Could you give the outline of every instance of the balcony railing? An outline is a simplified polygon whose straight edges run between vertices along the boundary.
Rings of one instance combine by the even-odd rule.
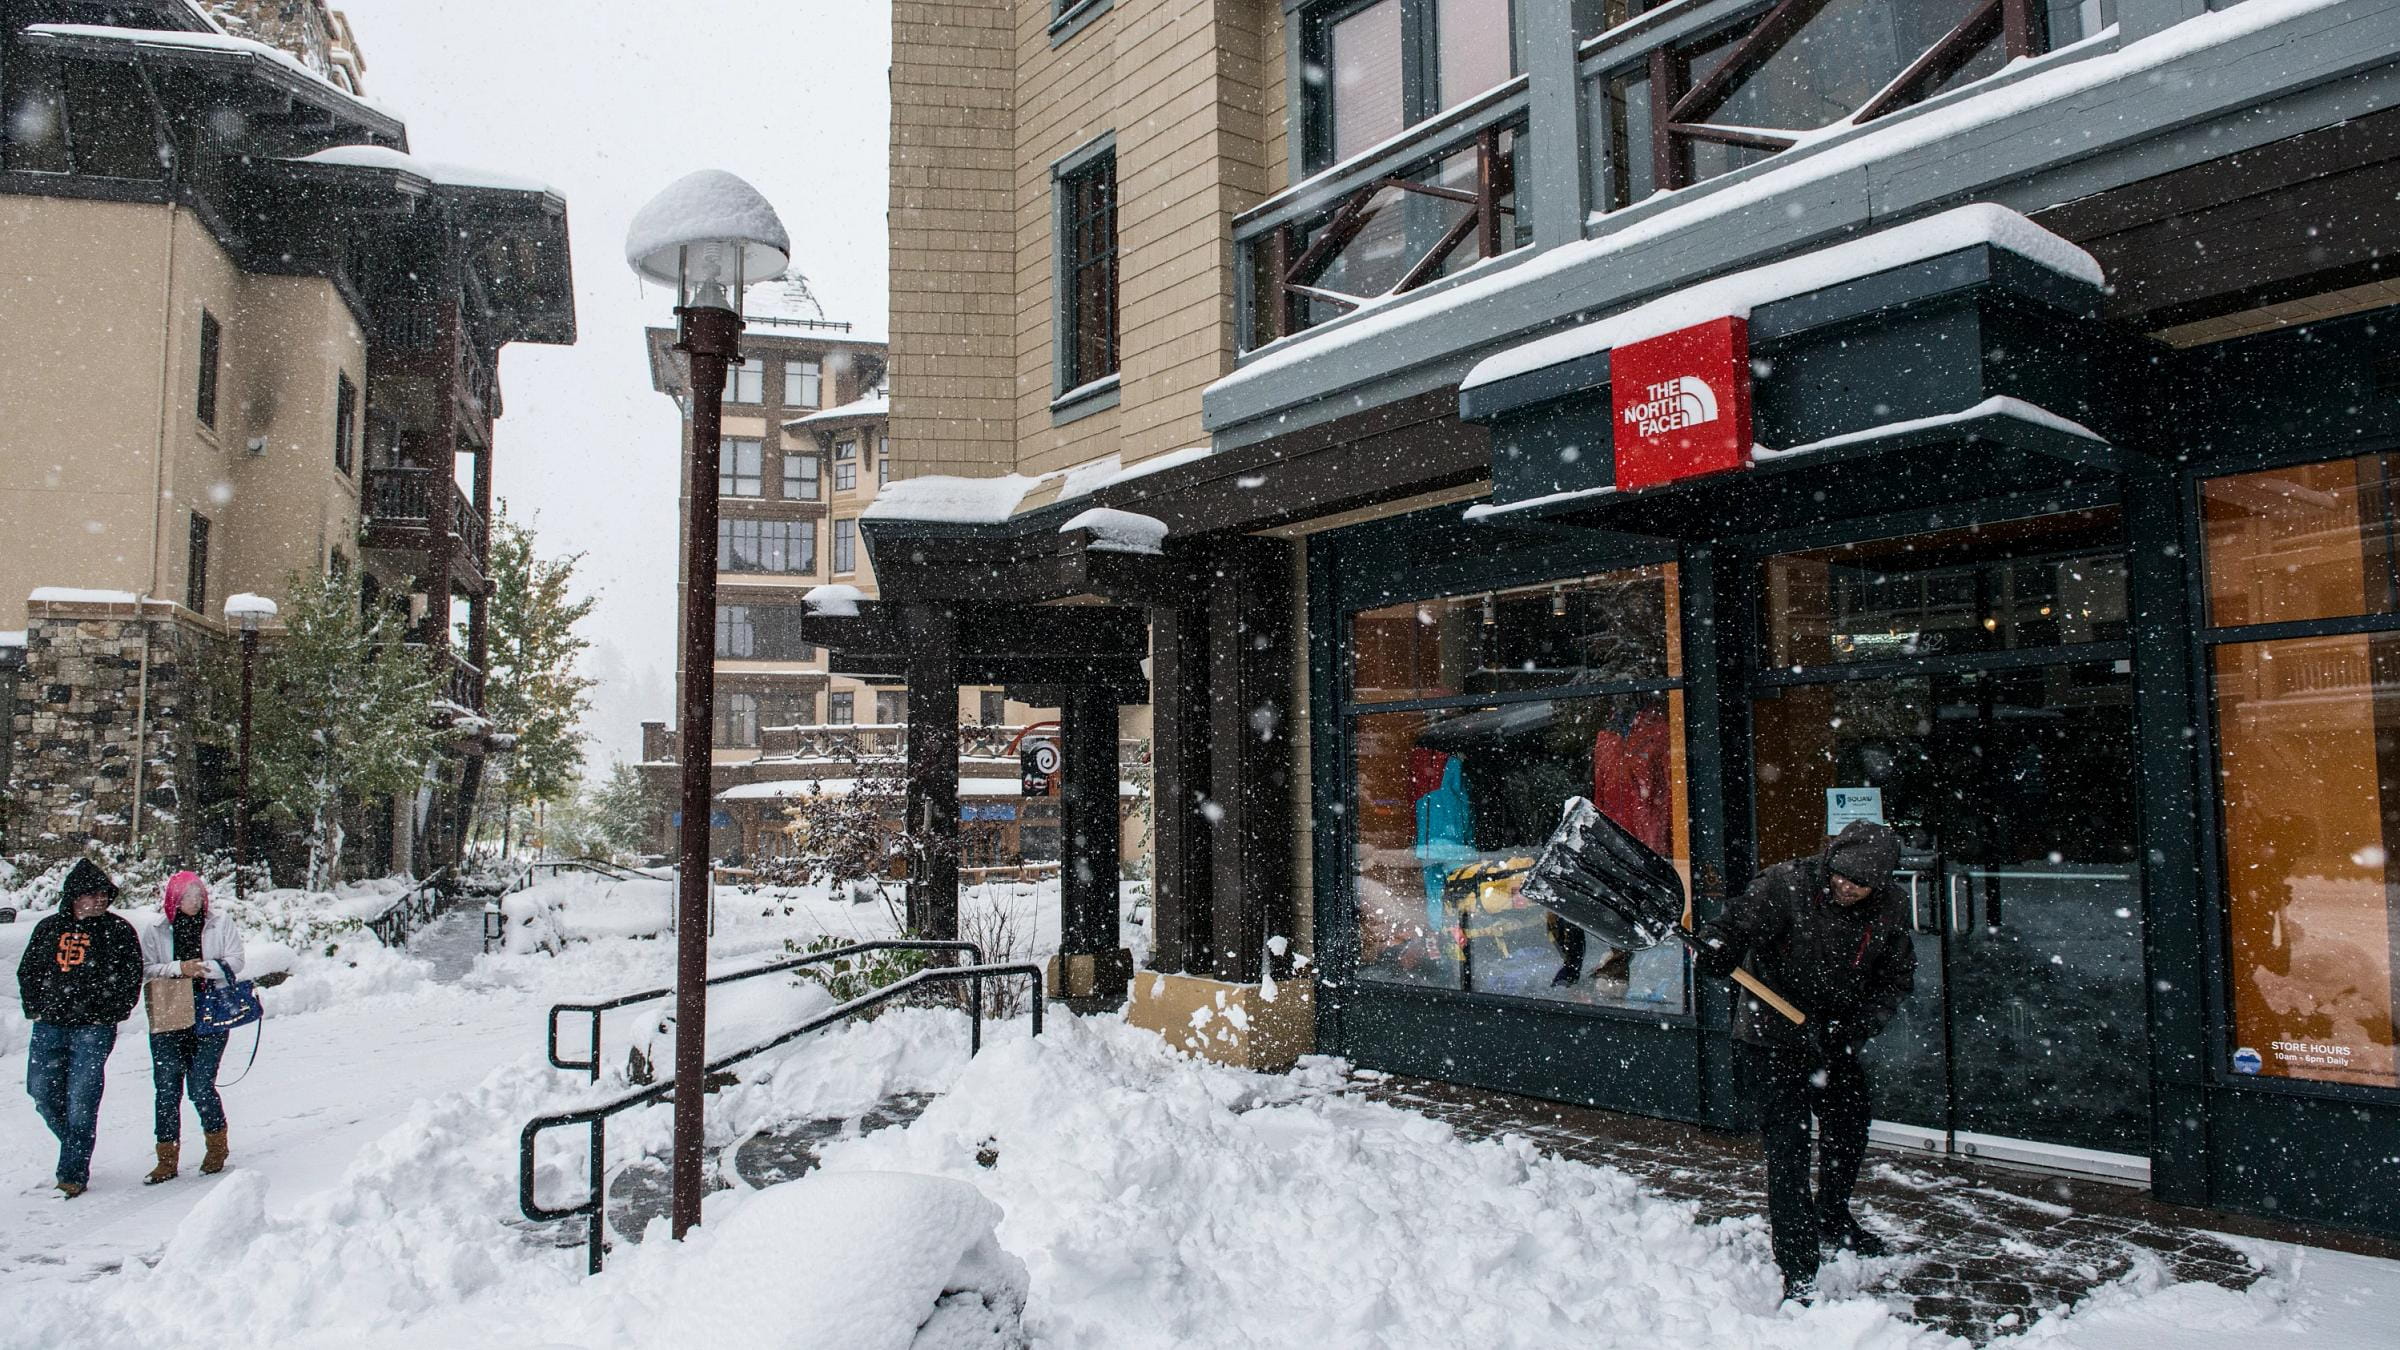
[[[483,709],[485,689],[485,672],[452,648],[434,649],[421,642],[405,643],[405,649],[430,666],[436,678],[436,697],[471,712],[480,713]]]
[[[1413,290],[1530,242],[1529,217],[1522,208],[1527,120],[1527,81],[1519,76],[1383,145],[1327,170],[1266,201],[1234,220],[1241,347],[1248,350]]]
[[[489,527],[453,479],[431,468],[375,468],[366,470],[361,490],[370,546],[380,548],[427,548],[434,533],[446,534],[454,540],[479,576],[486,572],[489,555]]]

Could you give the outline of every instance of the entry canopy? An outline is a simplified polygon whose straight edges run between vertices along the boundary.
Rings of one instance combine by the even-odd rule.
[[[1113,605],[984,605],[958,609],[954,654],[957,683],[1021,688],[1099,687],[1122,702],[1139,702],[1147,697],[1148,625],[1143,610]],[[908,678],[911,654],[940,639],[920,630],[925,611],[916,606],[873,601],[856,601],[831,605],[811,604],[803,611],[801,641],[828,649],[832,671],[856,677]]]

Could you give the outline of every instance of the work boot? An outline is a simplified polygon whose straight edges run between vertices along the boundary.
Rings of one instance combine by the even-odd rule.
[[[156,1146],[157,1166],[144,1177],[145,1185],[155,1185],[173,1179],[178,1175],[179,1161],[179,1141],[157,1141]]]
[[[1888,1244],[1861,1225],[1845,1206],[1842,1210],[1819,1214],[1821,1241],[1826,1245],[1854,1252],[1863,1257],[1881,1257],[1889,1252]]]
[[[1783,1301],[1799,1304],[1804,1307],[1813,1305],[1818,1295],[1814,1275],[1798,1276],[1786,1273],[1783,1278]]]
[[[87,1190],[86,1184],[67,1181],[63,1179],[58,1179],[53,1183],[65,1199],[72,1199],[78,1197]]]
[[[205,1174],[215,1174],[223,1170],[228,1156],[227,1131],[219,1130],[206,1132],[204,1156],[199,1170]]]

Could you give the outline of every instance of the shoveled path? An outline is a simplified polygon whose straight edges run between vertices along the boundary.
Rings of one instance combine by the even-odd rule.
[[[2400,1243],[2342,1231],[2169,1206],[2132,1187],[1958,1161],[1925,1159],[1879,1150],[1870,1154],[1854,1211],[1895,1248],[1890,1258],[1830,1264],[1824,1282],[1830,1297],[1853,1293],[1879,1299],[1914,1320],[1980,1344],[2022,1330],[2045,1311],[2076,1303],[2097,1288],[2153,1264],[2173,1279],[2244,1289],[2263,1274],[2241,1251],[2192,1224],[2240,1236],[2400,1259]],[[1518,1134],[1550,1154],[1625,1171],[1655,1194],[1696,1203],[1702,1223],[1764,1214],[1764,1172],[1755,1136],[1362,1071],[1352,1081],[1365,1095],[1444,1121],[1471,1138]]]

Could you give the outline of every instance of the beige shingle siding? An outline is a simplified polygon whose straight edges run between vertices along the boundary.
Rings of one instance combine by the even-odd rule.
[[[894,0],[892,207],[894,441],[900,472],[1043,472],[1114,452],[1131,459],[1200,443],[1199,392],[1232,365],[1232,216],[1284,184],[1283,46],[1279,0],[1123,0],[1057,48],[1049,40],[1050,0],[994,0],[982,5]],[[1116,136],[1120,248],[1120,406],[1054,427],[1052,163],[1109,132]]]

